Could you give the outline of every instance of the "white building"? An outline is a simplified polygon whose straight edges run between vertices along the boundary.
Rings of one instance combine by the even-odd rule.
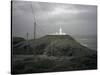
[[[59,32],[57,32],[50,35],[66,35],[66,33],[62,32],[62,29],[60,25]]]

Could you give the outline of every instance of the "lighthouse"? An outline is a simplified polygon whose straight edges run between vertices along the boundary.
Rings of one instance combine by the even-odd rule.
[[[63,32],[61,26],[59,28],[59,32],[54,33],[51,35],[65,35],[67,34]]]
[[[60,25],[59,31],[59,35],[63,35],[62,29]]]

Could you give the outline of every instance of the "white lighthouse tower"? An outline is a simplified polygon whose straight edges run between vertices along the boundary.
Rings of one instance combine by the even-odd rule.
[[[63,34],[61,26],[60,25],[59,31],[59,35],[62,35]]]
[[[63,32],[61,26],[59,28],[59,32],[54,33],[51,35],[65,35],[67,34]]]

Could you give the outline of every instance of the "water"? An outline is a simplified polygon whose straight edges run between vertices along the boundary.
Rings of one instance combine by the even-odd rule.
[[[97,36],[91,35],[92,36],[88,35],[90,36],[86,35],[88,36],[79,35],[78,36],[74,36],[75,39],[83,45],[91,49],[96,50],[97,50]]]

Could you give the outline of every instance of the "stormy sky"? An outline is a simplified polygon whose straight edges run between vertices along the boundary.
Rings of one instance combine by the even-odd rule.
[[[89,5],[82,5],[68,4],[54,3],[40,2],[24,1],[13,1],[12,8],[13,6],[12,11],[12,30],[13,36],[17,36],[26,37],[26,33],[28,32],[29,33],[29,37],[31,38],[33,37],[34,29],[34,15],[35,15],[37,26],[37,32],[36,30],[37,36],[35,37],[39,37],[44,36],[44,35],[53,33],[58,32],[60,24],[63,30],[63,32],[64,32],[69,35],[96,35],[97,31],[97,6]],[[34,12],[31,11],[33,10]]]

